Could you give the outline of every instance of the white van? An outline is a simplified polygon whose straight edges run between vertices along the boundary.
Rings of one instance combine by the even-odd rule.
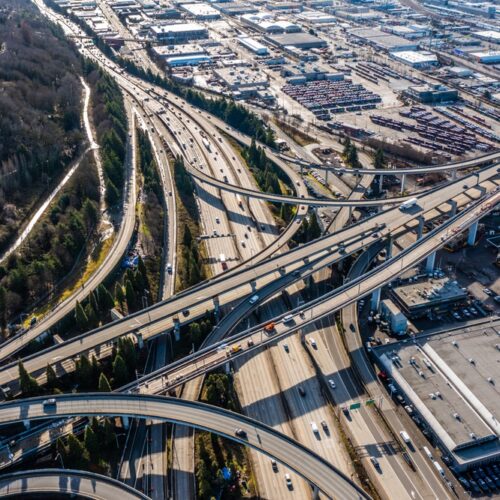
[[[433,456],[430,450],[425,446],[424,445],[423,450],[424,452],[430,460],[433,460]]]
[[[402,430],[404,431],[400,431],[400,435],[403,441],[408,444],[409,442],[410,444],[411,440],[409,436],[406,431]]]
[[[293,319],[293,314],[289,314],[283,317],[283,323],[287,323],[292,321]]]
[[[442,477],[445,477],[445,474],[443,469],[440,464],[436,461],[433,462],[434,466],[439,473]]]
[[[311,427],[314,434],[319,434],[319,429],[314,421],[311,422]]]

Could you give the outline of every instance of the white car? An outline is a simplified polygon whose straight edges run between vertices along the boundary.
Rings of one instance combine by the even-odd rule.
[[[336,386],[335,382],[331,379],[329,379],[328,382],[331,388],[334,389],[336,388]]]

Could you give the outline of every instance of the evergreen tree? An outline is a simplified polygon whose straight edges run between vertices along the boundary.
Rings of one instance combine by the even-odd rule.
[[[139,254],[138,260],[138,264],[137,268],[138,272],[140,272],[142,276],[144,281],[144,285],[143,289],[150,290],[150,286],[148,278],[147,271],[145,264],[141,256]]]
[[[68,448],[67,448],[65,464],[67,462],[70,467],[77,469],[83,469],[87,467],[88,463],[88,455],[87,451],[82,444],[73,434],[69,434],[68,437]]]
[[[114,302],[113,298],[111,294],[105,286],[101,283],[98,287],[97,291],[98,293],[98,297],[99,309],[101,314],[107,314],[114,306]]]
[[[125,296],[122,285],[120,283],[116,283],[115,288],[115,298],[119,305],[122,310],[123,310],[125,300]]]
[[[346,137],[343,144],[344,148],[343,149],[343,155],[346,159],[348,156],[352,145],[349,137]]]
[[[4,336],[5,336],[6,332],[7,320],[7,312],[6,295],[6,291],[4,287],[0,285],[0,334]]]
[[[134,288],[131,281],[127,279],[125,284],[125,288],[126,292],[125,291],[127,305],[129,312],[134,311],[136,307],[137,302],[136,295]]]
[[[93,312],[97,315],[99,314],[100,310],[97,298],[96,293],[92,290],[89,297],[91,306],[93,310]]]
[[[92,367],[86,355],[82,355],[76,363],[76,378],[79,384],[79,388],[83,391],[92,389]]]
[[[101,444],[99,441],[98,437],[93,430],[91,426],[86,426],[84,436],[84,441],[85,447],[89,453],[89,457],[92,463],[95,464],[98,462],[101,455]]]
[[[118,190],[111,180],[109,178],[106,182],[106,196],[105,196],[108,206],[113,206],[117,204],[120,198],[120,195]]]
[[[82,331],[86,330],[87,329],[89,324],[87,316],[81,304],[77,301],[76,303],[75,310],[75,318],[78,328]]]
[[[321,229],[320,227],[315,213],[312,213],[309,218],[308,231],[308,241],[311,241],[316,239],[320,237],[321,235]]]
[[[35,396],[39,394],[40,390],[38,382],[28,373],[24,367],[23,362],[19,361],[18,365],[20,388],[23,395],[27,397],[31,396]]]
[[[346,160],[349,165],[353,168],[355,168],[359,166],[359,162],[357,150],[356,146],[353,143],[349,148]]]
[[[126,384],[129,380],[129,376],[127,367],[124,360],[120,354],[117,354],[114,360],[112,365],[113,373],[114,383],[117,387],[121,387],[121,386]]]
[[[112,390],[109,382],[105,374],[101,373],[99,378],[99,382],[98,387],[99,392],[112,392]]]
[[[385,158],[383,150],[379,148],[377,150],[375,155],[373,164],[375,169],[380,169],[385,168],[386,164]]]
[[[48,391],[52,391],[57,388],[58,384],[58,379],[56,375],[55,371],[51,365],[47,364],[46,372],[46,376],[47,382],[46,383]]]

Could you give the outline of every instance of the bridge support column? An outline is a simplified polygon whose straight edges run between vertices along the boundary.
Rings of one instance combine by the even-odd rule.
[[[137,344],[139,349],[143,349],[144,345],[144,342],[142,334],[140,332],[136,331],[134,334],[137,341]]]
[[[231,373],[231,369],[230,364],[228,361],[224,366],[224,371],[225,369],[226,374],[230,374]]]
[[[128,429],[130,425],[130,421],[128,416],[122,416],[121,418],[124,429]]]
[[[213,298],[214,308],[214,312],[217,317],[218,317],[220,310],[220,301],[218,296],[216,296]]]
[[[456,180],[457,176],[457,169],[453,169],[452,172],[452,179],[453,181]]]
[[[312,486],[313,490],[312,494],[312,498],[315,500],[318,500],[320,498],[319,495],[319,490],[317,486],[313,485]]]
[[[469,229],[467,241],[468,246],[474,246],[476,242],[476,239],[478,227],[478,221],[476,221]]]
[[[476,189],[478,189],[481,193],[483,196],[486,192],[486,188],[483,186],[479,186],[481,185],[476,184]]]
[[[29,419],[25,419],[24,421],[23,419],[23,424],[26,430],[29,430],[31,426],[31,421]]]
[[[451,218],[452,217],[455,216],[457,212],[457,204],[456,200],[450,200],[449,203],[451,207],[449,214]]]
[[[330,172],[327,168],[325,171],[325,181],[328,186],[328,177]]]
[[[406,178],[406,174],[402,174],[401,181],[401,194],[403,194],[405,187]]]
[[[393,235],[389,235],[388,238],[387,243],[386,256],[386,260],[392,258],[393,241],[392,236]]]
[[[424,217],[420,216],[418,218],[417,238],[417,240],[421,239],[423,234],[424,225],[425,219],[424,221]]]
[[[349,223],[351,218],[352,217],[353,207],[351,206],[349,206]]]
[[[434,269],[436,254],[436,252],[434,252],[428,256],[426,261],[425,270],[428,273],[432,272]]]
[[[380,310],[379,309],[381,294],[381,288],[377,288],[372,294],[371,299],[371,310],[376,311]]]
[[[252,293],[255,293],[257,290],[257,285],[256,281],[251,281],[250,283],[252,291]]]
[[[178,318],[174,318],[174,337],[176,341],[179,341],[180,339],[180,325],[179,320]]]

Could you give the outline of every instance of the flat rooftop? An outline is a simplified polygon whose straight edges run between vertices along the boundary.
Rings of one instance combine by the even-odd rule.
[[[441,441],[453,454],[458,465],[463,466],[468,463],[500,455],[500,422],[495,418],[500,417],[500,400],[498,386],[500,382],[500,320],[490,321],[480,320],[466,327],[444,332],[419,335],[414,341],[408,340],[378,347],[373,350],[374,354],[380,361],[384,368],[411,401],[417,411],[427,422]]]
[[[461,300],[467,298],[467,292],[460,287],[457,282],[446,277],[442,278],[431,278],[426,280],[403,284],[392,289],[392,296],[405,308],[410,311],[416,309],[441,303],[447,303]]]

